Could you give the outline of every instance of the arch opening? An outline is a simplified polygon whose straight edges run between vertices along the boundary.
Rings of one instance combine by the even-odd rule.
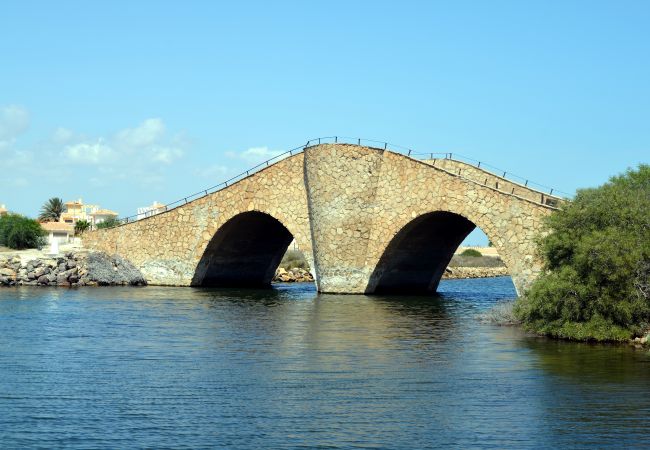
[[[219,228],[206,248],[193,277],[192,286],[229,287],[270,287],[276,269],[293,238],[291,232],[279,221],[268,214],[256,211],[240,213],[229,220]]]
[[[442,276],[456,250],[470,232],[476,228],[475,224],[461,215],[444,211],[437,211],[417,217],[402,228],[393,238],[382,255],[370,278],[366,292],[381,294],[426,294],[435,292]]]

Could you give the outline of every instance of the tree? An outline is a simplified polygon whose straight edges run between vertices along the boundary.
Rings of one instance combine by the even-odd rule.
[[[30,248],[39,248],[45,245],[45,232],[39,223],[32,219],[16,214],[9,214],[4,216],[0,216],[0,246],[5,246],[14,249],[20,250]]]
[[[549,233],[539,241],[539,250],[545,262],[545,272],[533,284],[530,290],[516,304],[515,312],[527,329],[550,336],[579,340],[622,341],[647,332],[650,322],[650,166],[642,165],[636,170],[628,170],[625,174],[615,177],[599,188],[580,190],[574,201],[548,217],[546,223]]]
[[[96,227],[99,229],[103,229],[112,228],[116,226],[121,225],[122,222],[119,219],[115,218],[109,218],[97,224]]]
[[[481,257],[482,255],[483,254],[479,251],[475,249],[468,249],[470,248],[466,249],[460,254],[461,256],[476,257]]]
[[[59,221],[61,215],[64,211],[64,206],[62,198],[53,197],[46,201],[41,208],[41,211],[39,215],[39,220],[44,221]]]
[[[82,234],[90,228],[90,224],[88,221],[81,219],[76,222],[74,227],[75,235],[80,235]]]

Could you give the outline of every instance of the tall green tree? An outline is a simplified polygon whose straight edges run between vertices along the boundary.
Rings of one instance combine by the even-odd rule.
[[[516,303],[515,312],[529,330],[556,337],[580,340],[621,341],[647,332],[650,328],[650,165],[640,165],[637,170],[628,170],[625,174],[614,177],[601,187],[579,191],[574,201],[548,217],[546,224],[549,233],[539,241],[539,249],[545,261],[545,273],[538,278],[527,293]]]
[[[61,215],[64,211],[64,204],[62,198],[53,197],[46,201],[41,208],[41,211],[39,215],[39,220],[44,221],[59,221]]]
[[[9,214],[0,217],[0,246],[5,246],[14,249],[20,250],[30,248],[39,248],[45,245],[45,232],[37,221],[17,214]]]

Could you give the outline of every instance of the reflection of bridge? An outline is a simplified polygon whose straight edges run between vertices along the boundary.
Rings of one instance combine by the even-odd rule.
[[[281,258],[293,237],[314,269],[319,291],[350,293],[398,292],[434,292],[444,270],[458,245],[477,225],[485,232],[505,262],[519,291],[526,287],[542,269],[534,254],[534,240],[540,231],[542,220],[560,200],[475,167],[448,158],[420,161],[382,149],[337,143],[310,146],[227,187],[155,216],[107,230],[100,230],[87,234],[85,241],[88,247],[122,255],[139,267],[152,284],[211,286],[259,286],[268,285]]]

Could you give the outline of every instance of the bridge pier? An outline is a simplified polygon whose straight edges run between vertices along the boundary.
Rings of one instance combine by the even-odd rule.
[[[318,291],[326,293],[365,293],[373,270],[366,263],[367,250],[372,229],[376,221],[375,203],[380,172],[383,159],[383,152],[373,151],[360,147],[326,145],[309,148],[305,151],[305,179],[308,197],[316,280]]]

